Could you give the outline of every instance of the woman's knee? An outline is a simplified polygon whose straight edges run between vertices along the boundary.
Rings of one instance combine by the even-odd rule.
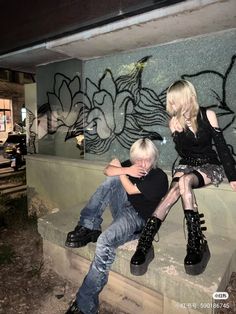
[[[179,197],[180,193],[179,184],[179,178],[175,177],[177,178],[173,178],[168,194],[169,195],[175,198],[175,197]]]
[[[180,194],[182,195],[183,193],[188,192],[192,189],[195,188],[199,188],[205,185],[205,182],[203,177],[202,174],[195,170],[192,173],[186,174],[181,177],[179,181]]]
[[[188,191],[190,191],[188,190],[192,187],[194,180],[193,175],[191,174],[185,174],[180,178],[179,183],[180,195],[182,195]]]

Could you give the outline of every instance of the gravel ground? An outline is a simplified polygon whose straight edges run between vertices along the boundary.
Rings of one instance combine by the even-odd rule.
[[[21,210],[26,204],[26,199],[25,197],[13,202],[4,216],[0,215],[0,314],[61,314],[65,312],[78,287],[73,286],[70,282],[64,280],[51,270],[43,261],[42,248],[42,241],[40,236],[37,231],[37,227],[36,220],[28,218],[25,210]],[[236,313],[236,273],[233,273],[229,284],[227,290],[230,296],[225,302],[225,308],[221,304],[221,309],[217,310],[217,314],[231,314]],[[101,303],[100,314],[119,314],[115,310],[110,308],[106,303]],[[19,208],[16,207],[16,203]]]
[[[63,314],[68,308],[72,299],[73,299],[78,288],[73,285],[59,276],[48,267],[43,261],[42,240],[37,231],[37,226],[36,219],[28,219],[26,209],[26,196],[11,201],[8,210],[4,214],[0,211],[0,314]],[[100,314],[118,314],[119,313],[104,302],[100,304]],[[0,210],[2,208],[0,201]],[[119,314],[126,314],[120,312]]]

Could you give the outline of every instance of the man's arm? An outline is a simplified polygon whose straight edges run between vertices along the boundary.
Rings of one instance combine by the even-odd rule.
[[[106,167],[104,170],[104,174],[108,176],[120,176],[121,183],[128,194],[137,194],[141,193],[137,187],[137,186],[132,183],[127,176],[128,175],[139,178],[143,176],[145,172],[142,167],[141,167],[137,165],[133,165],[129,167],[122,167],[120,161],[117,159],[113,159]]]
[[[146,173],[144,169],[140,166],[136,165],[133,165],[129,167],[123,167],[118,159],[114,159],[105,167],[104,172],[104,174],[107,176],[113,176],[128,175],[134,177],[139,178],[145,175]]]
[[[132,183],[126,175],[120,175],[120,179],[123,186],[126,191],[129,195],[135,194],[139,194],[141,193],[140,191],[135,184]]]

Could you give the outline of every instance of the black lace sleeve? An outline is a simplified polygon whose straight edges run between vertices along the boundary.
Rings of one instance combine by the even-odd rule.
[[[236,163],[228,147],[226,142],[222,131],[220,128],[216,128],[212,127],[207,117],[206,112],[206,108],[202,107],[201,108],[201,113],[203,121],[205,122],[212,135],[214,143],[216,147],[217,152],[224,169],[226,175],[229,182],[234,181],[236,181]]]
[[[229,181],[229,182],[234,181],[236,181],[236,164],[234,159],[224,138],[222,130],[218,128],[215,128],[211,127],[213,139],[221,162],[224,168],[226,176]]]

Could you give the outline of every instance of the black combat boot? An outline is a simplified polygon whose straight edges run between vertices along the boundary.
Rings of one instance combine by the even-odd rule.
[[[77,248],[82,247],[86,245],[90,242],[96,242],[101,232],[100,230],[92,230],[87,228],[83,226],[77,225],[74,230],[69,232],[67,235],[66,241],[65,242],[65,246],[72,248]]]
[[[205,222],[199,220],[205,215],[197,213],[192,210],[184,210],[187,227],[188,235],[187,254],[184,260],[184,265],[186,273],[190,275],[198,275],[202,273],[205,269],[210,258],[210,253],[207,242],[204,235],[203,236],[202,230],[206,230],[206,228],[200,226]]]
[[[131,259],[130,266],[130,270],[133,275],[140,276],[145,274],[147,270],[149,263],[153,260],[154,256],[154,250],[152,244],[152,242],[161,225],[162,221],[158,218],[153,216],[153,217],[149,218],[142,232],[137,246],[136,251]]]
[[[68,309],[65,314],[83,314],[85,313],[81,311],[77,305],[77,304],[75,300],[70,307]],[[95,314],[99,314],[99,310],[98,312]]]
[[[65,314],[84,314],[78,307],[76,303],[76,301],[74,301],[70,307],[68,309]]]

